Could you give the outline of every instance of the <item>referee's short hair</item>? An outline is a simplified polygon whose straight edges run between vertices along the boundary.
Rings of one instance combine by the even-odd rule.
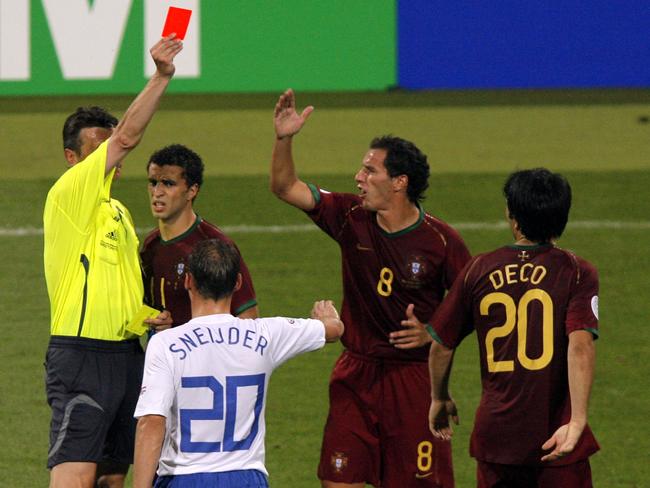
[[[202,241],[195,245],[189,257],[188,264],[188,272],[192,275],[197,291],[203,298],[217,300],[232,295],[235,289],[240,268],[240,256],[235,246],[230,242],[217,239],[211,239]]]
[[[118,119],[102,107],[94,106],[89,107],[78,107],[75,112],[69,115],[64,123],[62,132],[64,149],[70,149],[80,156],[81,145],[80,133],[83,128],[103,128],[110,129],[115,128],[118,124]]]

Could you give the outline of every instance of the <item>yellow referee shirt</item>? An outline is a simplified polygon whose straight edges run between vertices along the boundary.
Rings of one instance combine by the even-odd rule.
[[[139,243],[129,211],[118,201],[109,197],[114,170],[104,177],[107,154],[107,140],[89,156],[66,171],[49,191],[44,210],[44,258],[45,274],[51,309],[51,334],[117,341],[137,337],[125,330],[125,326],[142,304],[143,288],[138,253]]]

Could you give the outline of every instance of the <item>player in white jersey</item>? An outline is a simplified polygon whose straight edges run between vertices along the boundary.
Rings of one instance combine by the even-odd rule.
[[[343,325],[332,302],[323,300],[314,304],[310,319],[269,318],[255,319],[239,319],[229,314],[232,294],[240,284],[239,255],[233,245],[219,240],[207,240],[196,245],[189,259],[185,283],[190,296],[193,318],[186,324],[154,335],[148,344],[141,392],[134,416],[138,419],[135,454],[134,488],[151,487],[158,466],[155,487],[234,486],[267,487],[267,471],[264,464],[265,409],[267,388],[272,371],[283,362],[297,354],[321,348],[324,343],[337,340],[343,334]]]

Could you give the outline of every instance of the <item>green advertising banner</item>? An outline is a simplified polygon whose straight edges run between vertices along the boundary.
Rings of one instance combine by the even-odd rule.
[[[396,84],[396,8],[394,0],[276,0],[0,0],[0,95],[46,95],[95,93],[126,94],[137,92],[154,69],[147,50],[159,39],[168,6],[192,9],[192,16],[183,51],[177,58],[177,75],[169,91],[178,93],[245,92],[275,92],[291,87],[302,91],[381,90]]]

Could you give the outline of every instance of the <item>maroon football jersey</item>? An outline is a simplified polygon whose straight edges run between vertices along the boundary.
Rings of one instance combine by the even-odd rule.
[[[141,255],[145,293],[145,302],[156,309],[166,309],[171,312],[174,327],[188,322],[191,318],[191,307],[188,292],[184,289],[185,272],[189,255],[196,243],[208,239],[218,239],[232,243],[231,239],[226,236],[220,229],[197,216],[195,223],[183,234],[169,241],[163,241],[158,229],[154,230],[146,237],[140,255]],[[240,271],[243,279],[241,288],[232,295],[231,312],[235,316],[257,304],[252,280],[244,260],[240,258]]]
[[[414,312],[420,321],[428,323],[445,293],[470,257],[469,253],[459,234],[448,225],[421,210],[419,221],[402,231],[391,233],[385,231],[376,223],[376,213],[362,209],[360,197],[351,194],[331,193],[311,187],[316,199],[316,207],[307,213],[318,226],[338,242],[341,249],[342,261],[343,299],[341,318],[347,327],[341,341],[348,350],[376,358],[427,361],[428,347],[405,350],[398,349],[389,343],[389,333],[404,329],[400,322],[406,319],[406,309],[410,303],[414,304]]]
[[[543,454],[541,446],[556,430],[570,419],[570,404],[567,363],[568,335],[575,330],[588,330],[597,337],[598,276],[596,269],[589,263],[569,252],[549,244],[536,246],[509,246],[475,257],[468,264],[435,315],[432,325],[444,345],[454,348],[475,328],[479,345],[482,391],[469,452],[478,460],[497,464],[538,465]],[[553,464],[571,464],[587,457],[597,451],[599,447],[588,425],[574,452]]]

